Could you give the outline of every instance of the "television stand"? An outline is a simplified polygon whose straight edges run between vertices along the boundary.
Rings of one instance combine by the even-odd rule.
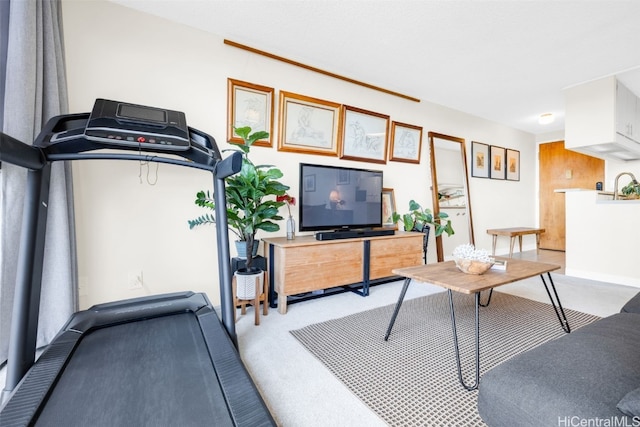
[[[423,264],[423,233],[398,231],[394,235],[348,238],[335,240],[319,241],[311,235],[299,236],[292,240],[288,240],[284,237],[269,237],[260,239],[268,245],[268,264],[269,282],[271,287],[269,300],[273,308],[277,300],[278,313],[285,314],[289,297],[294,301],[297,294],[343,287],[362,296],[368,296],[370,284],[397,278],[391,271],[395,268],[415,266]]]
[[[315,234],[316,240],[324,241],[325,240],[333,240],[353,238],[364,238],[380,236],[395,235],[395,229],[362,229],[358,230],[354,229],[352,230],[337,230],[326,232],[319,232]]]

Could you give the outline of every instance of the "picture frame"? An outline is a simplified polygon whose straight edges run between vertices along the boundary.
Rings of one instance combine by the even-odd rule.
[[[227,108],[227,141],[236,144],[244,144],[244,140],[234,133],[234,128],[250,126],[253,133],[259,131],[265,131],[269,133],[269,137],[255,142],[252,146],[272,147],[274,118],[274,88],[269,87],[229,78],[227,80],[227,98],[228,103]]]
[[[308,175],[304,176],[303,183],[303,188],[304,192],[315,192],[316,190],[316,175],[314,174],[310,174],[312,175]]]
[[[490,148],[491,155],[490,160],[491,161],[490,166],[490,175],[491,179],[495,179],[504,180],[506,176],[505,173],[506,169],[505,164],[505,154],[506,150],[502,147],[492,145]]]
[[[345,169],[338,169],[338,173],[337,182],[338,185],[346,185],[350,184],[350,171]]]
[[[340,126],[342,138],[339,157],[343,159],[363,161],[386,164],[387,158],[388,138],[389,130],[390,116],[365,110],[359,108],[343,105],[342,107],[341,122]]]
[[[421,155],[422,135],[423,127],[392,121],[391,126],[391,133],[389,153],[389,160],[394,161],[419,164]]]
[[[520,181],[520,153],[518,150],[510,149],[506,149],[506,165],[505,163],[506,171],[506,179],[512,181]]]
[[[280,91],[279,102],[279,129],[278,150],[292,152],[333,156],[337,156],[340,137],[340,122],[341,104],[284,91]]]
[[[472,141],[471,176],[473,177],[486,178],[490,178],[490,147],[488,144]]]
[[[397,223],[394,223],[393,218],[393,213],[396,212],[394,190],[391,188],[383,188],[382,193],[382,224],[384,228],[398,229]]]

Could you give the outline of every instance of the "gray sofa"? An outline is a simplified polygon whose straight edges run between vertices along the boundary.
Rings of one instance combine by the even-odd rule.
[[[481,417],[490,427],[507,426],[536,426],[611,425],[631,426],[640,424],[640,292],[624,306],[620,313],[604,318],[512,358],[497,366],[485,374],[480,381],[478,400],[478,410]]]

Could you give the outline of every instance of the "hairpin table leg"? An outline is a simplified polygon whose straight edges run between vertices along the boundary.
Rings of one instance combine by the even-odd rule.
[[[407,277],[404,281],[403,287],[400,294],[399,298],[397,302],[391,319],[386,332],[384,340],[387,341],[394,324],[399,311],[407,291],[408,287],[410,283],[411,279]]]
[[[550,273],[547,273],[548,278],[555,297],[555,301],[548,287],[543,274],[540,275],[541,278],[555,312],[557,317],[560,322],[561,326],[566,333],[570,333],[571,329],[564,311],[559,298],[554,284]]]
[[[459,349],[457,332],[454,306],[453,302],[452,291],[448,289],[452,326],[457,367],[458,377],[460,382],[465,389],[471,391],[478,388],[480,376],[480,357],[479,334],[479,318],[480,296],[480,292],[475,292],[475,383],[471,385],[467,385],[464,380],[462,373],[461,366],[460,350]]]
[[[483,305],[483,303],[478,304],[482,307],[488,307],[490,303],[493,291],[493,288],[491,288],[489,294],[487,301]]]

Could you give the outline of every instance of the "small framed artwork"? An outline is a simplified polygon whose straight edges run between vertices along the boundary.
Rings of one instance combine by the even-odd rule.
[[[252,133],[259,131],[265,131],[269,133],[269,138],[256,141],[253,145],[260,146],[271,147],[273,132],[274,89],[269,87],[259,85],[228,78],[227,135],[227,141],[231,143],[243,144],[243,140],[234,132],[234,128],[238,128],[247,126],[251,127]]]
[[[390,188],[383,188],[382,195],[382,223],[383,227],[397,229],[397,224],[393,222],[393,214],[395,211],[395,203],[394,190]]]
[[[513,181],[520,181],[520,151],[511,149],[506,149],[506,179]]]
[[[345,169],[339,169],[338,171],[337,184],[340,185],[346,185],[350,184],[350,171]]]
[[[390,150],[390,155],[389,160],[394,161],[420,164],[420,160],[422,137],[422,127],[401,123],[393,121],[391,127]]]
[[[497,179],[504,180],[506,167],[505,166],[505,148],[496,146],[491,146],[490,149],[491,156],[490,161],[491,161],[490,168],[491,168],[490,175],[491,179]]]
[[[479,142],[472,142],[472,158],[471,173],[472,177],[489,178],[490,176],[490,146]]]
[[[280,91],[279,106],[279,131],[278,150],[283,151],[334,156],[338,156],[339,123],[341,104],[322,100],[288,92]]]
[[[310,175],[305,175],[303,181],[303,188],[305,192],[315,192],[316,190],[316,177],[315,173]]]
[[[387,115],[376,113],[348,106],[342,106],[341,127],[342,142],[340,146],[340,158],[344,159],[364,161],[379,163],[386,163],[387,155],[387,146],[390,117]]]

